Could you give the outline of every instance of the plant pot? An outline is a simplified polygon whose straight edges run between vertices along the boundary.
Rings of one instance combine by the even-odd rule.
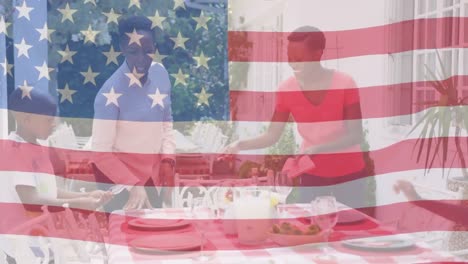
[[[459,192],[460,188],[464,189],[463,198],[466,199],[468,198],[468,178],[463,177],[461,176],[457,176],[459,177],[454,177],[448,178],[447,183],[447,188],[451,191],[455,192]]]
[[[455,232],[450,234],[448,241],[448,248],[450,251],[455,250],[460,250],[468,248],[468,234],[468,230],[465,225],[461,224],[455,223],[451,230],[456,231],[464,231],[462,232]],[[468,178],[459,176],[457,177],[452,177],[447,180],[447,188],[451,191],[455,192],[459,192],[462,190],[460,199],[464,201],[468,200]]]

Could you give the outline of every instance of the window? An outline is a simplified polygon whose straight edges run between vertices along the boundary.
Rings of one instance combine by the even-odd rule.
[[[436,10],[437,3],[436,1],[438,0],[429,0],[428,5],[428,12],[432,12]]]
[[[427,46],[425,45],[427,40],[426,39],[426,20],[419,20],[417,23],[417,27],[419,32],[418,37],[417,43],[418,43],[419,48],[424,48]]]
[[[446,19],[445,21],[444,19],[443,32],[443,46],[446,47],[451,45],[452,43],[452,36],[453,24],[453,20],[451,19]],[[445,11],[444,13],[444,17],[453,17],[453,11]]]
[[[397,81],[402,82],[413,82],[413,71],[412,66],[413,62],[412,59],[412,55],[410,54],[405,53],[402,57],[402,64],[400,68],[401,70],[401,79]]]
[[[436,15],[434,14],[430,16],[429,15],[429,19],[427,23],[427,46],[425,47],[430,48],[438,47],[437,46],[437,42],[436,44],[437,38],[437,24]]]
[[[464,50],[463,51],[463,64],[464,70],[463,74],[466,74],[468,71],[468,50],[466,49]],[[468,87],[468,78],[464,78],[464,85],[467,85]]]
[[[412,95],[413,87],[405,85],[395,86],[395,90],[391,92],[393,92],[393,112],[397,117],[393,120],[394,124],[401,125],[411,125],[411,115],[407,115],[410,113],[413,106],[412,103]],[[401,71],[401,78],[398,83],[403,83],[412,82],[413,71],[412,62],[413,58],[412,54],[407,54],[407,53],[401,56],[400,64],[397,64],[397,66]]]
[[[433,90],[426,90],[425,93],[426,98],[426,102],[434,102],[436,100],[435,95],[435,91]],[[427,107],[427,105],[424,106]],[[431,87],[430,89],[432,89]]]
[[[425,91],[423,90],[419,90],[417,91],[416,92],[416,111],[418,112],[417,116],[418,118],[420,117],[420,113],[423,109],[423,103],[425,99]]]
[[[454,50],[453,53],[453,73],[452,71],[451,76],[459,75],[463,75],[459,70],[459,50]]]
[[[422,14],[426,12],[426,0],[419,0],[418,3],[418,14]]]
[[[468,101],[468,89],[463,89],[462,92],[462,99],[464,99],[464,100],[465,105]]]
[[[430,73],[427,72],[427,69],[428,69],[433,73],[435,74],[436,72],[436,56],[435,52],[430,52],[432,53],[427,54],[426,63],[427,68],[425,66],[424,68],[425,76],[424,80],[426,80],[431,77]]]
[[[417,61],[416,68],[417,74],[415,82],[416,81],[418,81],[419,82],[424,80],[425,78],[425,73],[424,58],[424,54],[419,54],[417,57]]]
[[[445,76],[441,76],[443,79],[447,78],[452,75],[452,52],[451,50],[447,50],[443,52],[442,59],[443,64],[442,73]]]
[[[444,0],[444,7],[448,7],[453,6],[453,0]]]
[[[406,113],[403,115],[399,115],[400,120],[399,120],[401,125],[410,125],[411,123],[411,115],[405,114],[411,112],[412,104],[412,88],[403,88],[402,90],[401,88],[400,99],[400,108],[402,112],[402,113]]]
[[[460,8],[456,8],[455,11],[455,16],[453,20],[453,27],[454,43],[455,45],[459,45],[460,43],[460,20],[458,19],[460,16]]]
[[[466,23],[462,26],[464,26],[463,32],[464,38],[464,42],[467,43],[468,43],[468,26]],[[467,17],[468,17],[468,4],[465,4],[464,7],[464,16]]]

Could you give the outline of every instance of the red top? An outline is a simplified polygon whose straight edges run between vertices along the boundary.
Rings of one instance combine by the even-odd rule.
[[[276,111],[291,114],[297,124],[297,128],[303,139],[301,147],[301,151],[315,145],[325,144],[331,142],[348,133],[345,126],[345,120],[351,119],[347,116],[348,106],[359,104],[359,92],[353,79],[346,74],[334,71],[329,90],[328,88],[322,101],[316,104],[312,104],[301,89],[295,77],[291,77],[280,85],[276,100]],[[365,167],[362,151],[359,144],[331,153],[311,156],[317,168],[307,172],[311,174],[324,177],[333,177],[342,176],[360,171]],[[314,92],[307,92],[312,98]]]

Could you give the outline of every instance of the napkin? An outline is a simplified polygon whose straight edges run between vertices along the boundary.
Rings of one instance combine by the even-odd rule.
[[[289,158],[285,163],[282,170],[283,172],[287,172],[287,176],[291,179],[296,177],[310,170],[315,168],[315,164],[314,163],[310,158],[310,157],[306,155],[302,155],[297,161],[293,158]]]

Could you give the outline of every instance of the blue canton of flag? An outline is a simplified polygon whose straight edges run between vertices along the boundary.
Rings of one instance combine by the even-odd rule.
[[[3,62],[5,56],[13,58],[7,62],[14,65],[14,88],[22,88],[26,97],[32,89],[48,91],[56,95],[59,108],[59,116],[69,118],[93,118],[95,98],[104,97],[99,91],[105,83],[124,62],[124,57],[120,51],[118,28],[118,22],[125,18],[135,15],[149,17],[156,35],[156,52],[150,55],[155,63],[160,63],[168,73],[172,106],[173,121],[224,120],[229,120],[229,92],[227,70],[228,60],[226,52],[227,48],[227,3],[200,4],[169,0],[159,1],[127,1],[95,0],[75,1],[17,0],[12,6],[14,12],[12,17],[5,16],[5,21],[12,23],[10,27],[11,35],[0,34],[13,44],[7,51],[15,54],[0,53],[0,58]],[[155,111],[156,107],[150,103],[148,109],[142,109],[143,105],[135,102],[135,107],[140,111]],[[132,100],[123,93],[118,100]],[[150,91],[155,96],[157,91]]]

